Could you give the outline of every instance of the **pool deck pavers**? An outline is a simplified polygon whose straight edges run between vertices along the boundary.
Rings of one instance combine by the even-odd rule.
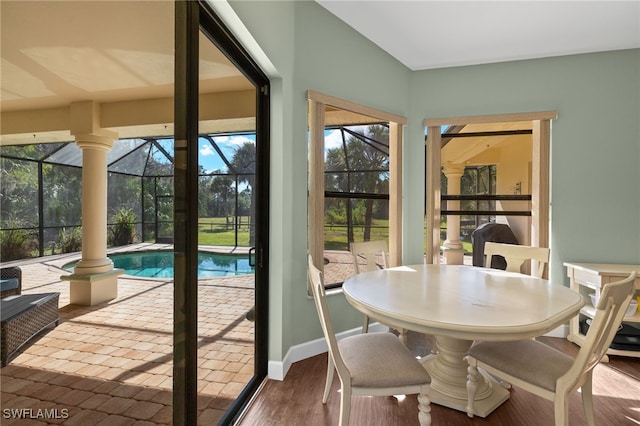
[[[173,285],[170,279],[120,277],[117,298],[109,302],[90,307],[69,304],[69,283],[61,281],[60,276],[70,274],[61,267],[74,258],[70,256],[50,256],[20,263],[23,273],[23,294],[46,292],[60,292],[60,323],[27,347],[8,365],[0,369],[1,411],[0,424],[5,425],[166,425],[172,423],[173,383]],[[254,326],[244,316],[254,303],[253,275],[199,280],[198,333],[198,424],[215,424],[253,375],[254,345]],[[139,245],[137,249],[158,249],[160,246]]]

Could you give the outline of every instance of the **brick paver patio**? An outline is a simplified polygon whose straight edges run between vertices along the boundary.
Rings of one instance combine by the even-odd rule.
[[[166,425],[172,422],[172,393],[173,287],[171,279],[134,279],[128,276],[120,276],[117,299],[100,305],[89,307],[69,304],[69,284],[60,280],[60,275],[69,275],[61,267],[72,258],[56,256],[20,264],[23,271],[23,294],[60,291],[60,324],[25,349],[11,363],[0,370],[2,425],[38,425],[53,424],[76,425]],[[254,304],[253,275],[199,280],[198,424],[215,424],[253,375],[254,348],[253,323],[246,320],[245,314]]]

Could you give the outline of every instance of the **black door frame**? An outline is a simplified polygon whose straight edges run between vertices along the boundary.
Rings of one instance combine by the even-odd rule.
[[[175,0],[175,188],[174,229],[182,231],[175,233],[174,253],[175,261],[174,294],[174,350],[173,425],[192,425],[197,423],[197,286],[188,285],[197,281],[197,265],[198,209],[197,202],[198,180],[198,88],[199,34],[201,30],[256,88],[256,170],[255,203],[256,221],[255,312],[254,375],[247,385],[219,422],[220,426],[230,424],[238,417],[266,376],[268,367],[268,301],[269,179],[270,91],[269,80],[205,0],[196,2]]]

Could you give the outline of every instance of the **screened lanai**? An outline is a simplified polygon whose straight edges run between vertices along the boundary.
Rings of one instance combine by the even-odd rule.
[[[1,211],[2,257],[4,261],[80,250],[81,238],[82,210],[81,205],[82,151],[75,142],[57,142],[59,143],[4,146],[0,149],[0,157],[2,173],[0,207]],[[118,139],[107,155],[108,185],[108,245],[113,246],[140,242],[173,243],[174,142],[171,137]],[[215,239],[215,245],[250,246],[252,230],[251,210],[252,188],[255,175],[255,132],[203,134],[199,139],[199,231],[204,234],[202,244],[208,244],[206,234],[224,234]]]
[[[82,151],[74,141],[57,143],[4,146],[0,149],[0,158],[3,177],[0,187],[2,216],[0,229],[3,234],[2,257],[5,261],[80,250]],[[349,241],[388,237],[388,197],[389,163],[388,126],[377,123],[358,125],[331,125],[326,128],[327,147],[326,152],[327,248],[347,250]],[[173,243],[173,195],[174,140],[167,137],[118,139],[107,155],[108,185],[108,243],[110,247],[140,242],[159,243]],[[255,175],[255,134],[251,132],[201,134],[199,142],[199,225],[201,244],[250,246],[253,225],[251,211],[252,186]],[[224,234],[224,238],[207,241],[207,235]],[[131,234],[123,235],[122,229],[126,224]]]

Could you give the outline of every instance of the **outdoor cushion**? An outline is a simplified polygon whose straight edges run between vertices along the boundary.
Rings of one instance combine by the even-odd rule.
[[[3,292],[11,290],[18,289],[19,285],[19,280],[16,278],[12,278],[8,279],[1,279],[0,282],[0,291]]]

